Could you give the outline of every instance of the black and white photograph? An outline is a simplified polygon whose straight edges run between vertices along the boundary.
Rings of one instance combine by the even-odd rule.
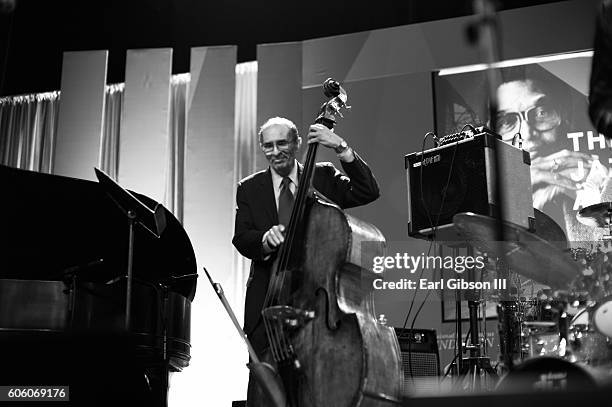
[[[384,2],[200,2],[179,0],[91,1],[0,0],[0,301],[0,405],[227,407],[557,406],[602,405],[612,397],[612,0],[392,0]]]

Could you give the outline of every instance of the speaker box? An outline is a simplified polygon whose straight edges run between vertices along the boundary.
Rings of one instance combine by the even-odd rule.
[[[496,179],[494,162],[497,148],[500,168],[499,186],[503,209],[502,219],[533,231],[534,216],[530,172],[530,158],[528,152],[501,141],[497,135],[484,131],[471,137],[422,152],[411,153],[405,156],[408,198],[408,228],[410,237],[429,238],[436,230],[436,239],[443,241],[461,240],[453,226],[453,216],[458,213],[469,212],[495,217],[499,216],[500,205],[496,201],[494,185]]]
[[[427,329],[416,329],[394,328],[396,333],[399,344],[403,377],[402,384],[402,394],[405,396],[410,396],[422,394],[432,394],[439,391],[440,369],[439,353],[437,342],[436,331]]]

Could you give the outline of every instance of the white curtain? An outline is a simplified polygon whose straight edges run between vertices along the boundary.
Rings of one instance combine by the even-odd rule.
[[[0,163],[11,167],[47,173],[51,173],[53,168],[54,148],[60,102],[60,91],[0,98]],[[172,75],[171,82],[170,133],[168,149],[168,160],[166,164],[166,193],[163,205],[182,222],[182,187],[185,128],[185,113],[186,91],[189,80],[189,74]],[[105,90],[106,106],[98,166],[113,179],[117,179],[119,160],[120,122],[124,91],[124,83],[107,85]]]
[[[169,157],[166,170],[167,178],[165,199],[166,203],[166,208],[172,212],[181,223],[183,219],[183,184],[186,117],[187,92],[190,79],[190,74],[183,74],[173,75],[171,79],[170,131],[169,143],[168,147]]]
[[[106,86],[105,99],[105,111],[103,131],[100,150],[99,165],[100,169],[107,173],[113,180],[117,180],[119,165],[119,145],[120,123],[124,89],[124,83],[119,83]]]
[[[189,74],[180,74],[171,76],[171,90],[169,136],[167,149],[168,153],[168,159],[166,163],[166,190],[162,204],[182,223],[182,183],[184,159],[184,146],[186,113],[185,109],[187,88],[189,81]],[[112,178],[116,180],[119,166],[119,153],[121,118],[121,114],[124,92],[124,83],[107,85],[106,90],[106,106],[103,133],[101,143],[99,166]]]
[[[256,171],[256,159],[259,149],[256,135],[257,131],[257,114],[256,109],[257,103],[257,61],[238,64],[236,68],[235,113],[235,140],[234,195],[238,181]],[[244,297],[249,270],[249,261],[234,250],[234,284],[233,291],[235,295],[233,304],[240,304],[240,314],[243,312]],[[240,321],[243,316],[239,315]]]
[[[16,168],[24,169],[46,173],[51,173],[53,161],[55,136],[57,124],[57,116],[59,109],[59,91],[46,93],[0,98],[0,164]]]

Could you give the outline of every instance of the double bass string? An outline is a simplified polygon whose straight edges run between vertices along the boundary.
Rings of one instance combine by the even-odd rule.
[[[271,352],[274,359],[275,360],[279,360],[280,356],[280,351],[277,344],[274,339],[271,333],[271,329],[270,324],[267,318],[264,315],[264,324],[266,332],[266,336],[269,338]]]
[[[279,337],[279,330],[272,324],[268,317],[264,314],[262,316],[267,337],[269,341],[273,359],[278,362],[286,357],[286,351],[283,346]],[[263,314],[265,309],[271,306],[271,292],[276,292],[278,289],[279,281],[278,274],[281,269],[280,266],[274,273],[272,277],[273,281],[269,290],[266,295],[265,304],[262,312]]]
[[[274,290],[276,303],[279,303],[286,276],[286,271],[289,266],[290,255],[293,250],[298,227],[300,222],[303,217],[305,203],[308,191],[308,186],[312,177],[317,148],[319,144],[311,144],[308,150],[306,162],[299,186],[297,195],[287,231],[287,237],[281,251],[279,264],[276,273],[276,279],[280,278],[280,281],[276,280]]]
[[[279,254],[279,261],[276,269],[271,277],[273,280],[266,295],[264,310],[275,304],[280,304],[282,291],[286,278],[286,270],[288,269],[291,251],[294,245],[298,225],[303,213],[304,208],[304,204],[308,189],[306,180],[311,178],[313,165],[316,154],[317,145],[313,144],[309,148],[307,156],[306,165],[302,178],[294,206],[287,229],[287,236]],[[276,361],[286,360],[290,358],[292,353],[290,345],[288,341],[282,320],[278,319],[273,324],[266,315],[263,315],[265,331],[270,343],[271,350]]]

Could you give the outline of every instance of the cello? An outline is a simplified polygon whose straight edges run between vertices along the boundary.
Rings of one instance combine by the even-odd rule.
[[[371,264],[363,261],[382,254],[385,240],[380,231],[374,226],[348,215],[338,206],[314,190],[312,184],[318,143],[312,143],[309,147],[283,244],[273,266],[262,314],[269,346],[261,359],[274,366],[285,393],[286,405],[290,407],[381,407],[399,403],[401,377],[399,345],[393,329],[377,323],[374,313]],[[338,82],[328,78],[323,85],[324,91],[329,100],[323,104],[315,121],[333,129],[341,109],[346,108],[347,94]],[[267,406],[271,404],[264,392],[255,390],[248,397],[247,406]]]

